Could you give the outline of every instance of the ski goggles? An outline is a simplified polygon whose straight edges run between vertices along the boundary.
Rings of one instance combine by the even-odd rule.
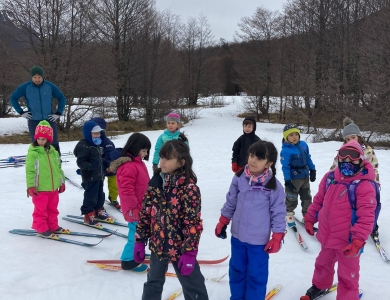
[[[356,150],[354,149],[350,149],[346,148],[348,149],[343,149],[339,150],[338,154],[338,158],[343,159],[349,158],[351,160],[357,160],[361,158],[361,154]]]

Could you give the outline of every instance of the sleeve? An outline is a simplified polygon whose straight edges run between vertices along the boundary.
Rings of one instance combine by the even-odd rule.
[[[140,212],[140,218],[137,225],[136,232],[136,241],[138,241],[146,243],[150,237],[151,233],[151,221],[152,201],[156,194],[156,188],[151,186],[149,186],[147,191],[145,194],[144,199],[142,203],[142,208]]]
[[[22,97],[25,97],[26,87],[27,84],[26,83],[21,85],[11,94],[10,98],[10,102],[13,107],[17,113],[21,114],[23,111],[19,103],[19,99]],[[26,101],[27,103],[27,98]]]
[[[133,209],[138,207],[138,201],[136,197],[135,189],[138,172],[136,168],[134,167],[134,163],[126,163],[118,169],[116,179],[118,187],[120,190],[120,201],[123,215],[125,219],[128,214],[129,210]]]
[[[327,191],[326,188],[326,183],[329,172],[325,174],[325,175],[322,179],[319,185],[317,194],[313,197],[313,201],[311,205],[309,207],[307,212],[305,216],[308,220],[314,224],[318,222],[318,214],[323,205],[324,199]]]
[[[162,135],[160,135],[156,142],[153,158],[153,162],[151,163],[156,164],[158,165],[159,161],[159,153],[161,148],[163,144],[162,137]]]
[[[56,156],[57,154],[59,164],[60,180],[61,184],[64,183],[65,183],[66,179],[65,175],[62,169],[62,166],[61,159],[58,152],[56,150]]]
[[[181,251],[182,253],[194,250],[198,250],[199,243],[201,235],[203,230],[203,226],[201,216],[201,196],[199,188],[196,184],[189,184],[185,194],[183,194],[183,207],[184,211],[183,226],[182,230],[184,238]]]
[[[379,165],[378,160],[374,151],[371,147],[367,147],[364,152],[365,159],[369,161],[371,164],[373,168],[376,175],[375,181],[379,184],[380,184],[379,172],[378,169]]]
[[[86,148],[79,144],[75,147],[74,151],[74,155],[75,155],[77,159],[76,162],[78,166],[81,170],[90,171],[94,170],[93,169],[93,164],[90,160],[89,156],[89,152]]]
[[[35,164],[37,157],[37,153],[29,151],[26,156],[25,166],[26,172],[26,182],[27,188],[33,187],[37,187],[35,183],[36,173],[36,168]]]
[[[338,165],[338,162],[337,155],[334,159],[333,163],[329,171],[333,171]]]
[[[241,147],[241,136],[234,142],[232,150],[233,151],[232,156],[232,163],[238,163],[239,159],[239,155]]]
[[[66,99],[65,97],[58,87],[54,84],[50,82],[50,85],[52,90],[52,94],[58,101],[57,113],[58,113],[62,115],[66,104]]]
[[[308,145],[306,143],[307,151],[307,162],[310,170],[315,170],[315,166],[311,158],[311,157]]]
[[[226,201],[221,210],[221,215],[222,215],[230,220],[231,220],[233,216],[236,209],[237,203],[237,197],[239,192],[238,185],[238,176],[234,175],[228,192],[226,196]]]
[[[280,182],[277,181],[277,186],[276,190],[272,191],[271,195],[270,204],[271,229],[273,233],[284,233],[286,229],[286,222],[285,220],[286,214],[285,193],[283,187]]]
[[[282,148],[282,150],[280,154],[280,161],[282,166],[282,170],[284,178],[284,180],[291,180],[290,171],[290,165],[288,151],[287,151]]]
[[[368,239],[369,235],[372,231],[374,225],[375,213],[376,205],[377,207],[376,192],[374,187],[369,181],[365,180],[360,183],[356,188],[356,215],[357,219],[354,225],[351,227],[352,239],[355,238],[365,241]]]

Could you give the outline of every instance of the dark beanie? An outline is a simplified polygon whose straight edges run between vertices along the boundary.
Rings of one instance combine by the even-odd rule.
[[[44,72],[42,68],[38,66],[33,66],[30,71],[31,78],[32,77],[36,75],[41,75],[39,76],[43,77]]]

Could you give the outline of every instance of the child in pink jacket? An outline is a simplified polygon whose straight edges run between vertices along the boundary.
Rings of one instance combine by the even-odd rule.
[[[124,270],[132,270],[140,265],[134,261],[134,250],[136,226],[139,220],[139,212],[142,207],[142,203],[144,195],[148,187],[148,183],[150,179],[147,168],[143,160],[148,160],[151,146],[151,142],[144,134],[138,133],[133,133],[129,138],[126,144],[122,150],[119,158],[113,161],[110,165],[110,170],[116,173],[116,179],[122,212],[125,219],[128,223],[129,232],[128,237],[128,241],[124,248],[121,258],[121,265]],[[114,159],[115,152],[110,156]],[[118,149],[113,151],[118,151]]]
[[[370,181],[375,181],[375,172],[369,161],[365,160],[362,148],[356,141],[350,141],[342,146],[338,152],[338,165],[334,171],[334,181],[326,187],[328,172],[321,180],[318,191],[304,218],[306,230],[310,235],[314,235],[313,224],[319,221],[320,225],[316,236],[322,247],[315,263],[315,268],[311,287],[300,300],[311,300],[316,298],[326,289],[332,286],[334,278],[334,265],[338,261],[338,277],[337,300],[359,300],[359,285],[360,255],[372,229],[374,221],[374,213],[376,206],[376,190]],[[362,180],[356,187],[356,211],[353,211],[348,197],[348,187],[351,182],[356,180]],[[353,215],[356,220],[352,221]]]

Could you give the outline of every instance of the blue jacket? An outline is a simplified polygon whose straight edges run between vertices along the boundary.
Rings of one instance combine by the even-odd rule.
[[[53,96],[58,100],[58,107],[56,113],[62,114],[66,103],[66,98],[56,85],[51,82],[44,80],[39,86],[35,84],[31,81],[25,83],[21,85],[14,91],[10,97],[10,102],[14,109],[20,114],[24,111],[23,110],[18,102],[21,97],[25,98],[27,107],[29,112],[31,112],[32,116],[31,120],[48,120],[48,115],[53,114],[52,101]]]
[[[284,177],[284,180],[290,180],[308,178],[309,176],[309,170],[315,170],[315,166],[312,161],[308,146],[305,141],[300,141],[295,145],[287,142],[283,140],[282,149],[280,155],[280,161],[282,165],[282,169]]]
[[[163,134],[160,135],[156,143],[155,148],[153,159],[153,164],[154,164],[158,165],[159,163],[160,158],[159,155],[160,150],[164,143],[171,140],[176,140],[180,138],[179,136],[181,132],[178,130],[173,133],[171,132],[167,129],[165,129],[163,133]],[[184,142],[189,146],[189,145],[188,141]]]
[[[277,186],[275,190],[268,189],[263,186],[257,185],[253,186],[249,185],[249,180],[243,172],[240,177],[234,176],[226,197],[226,201],[220,213],[227,218],[232,220],[231,231],[232,236],[238,239],[242,242],[254,245],[265,245],[269,240],[271,231],[275,233],[284,233],[286,226],[285,217],[286,213],[285,196],[284,188],[277,179]],[[270,177],[262,184],[266,185]]]

